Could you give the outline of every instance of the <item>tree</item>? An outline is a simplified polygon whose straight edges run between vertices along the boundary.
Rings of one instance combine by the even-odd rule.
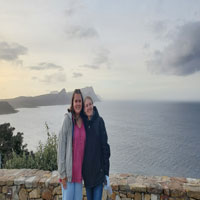
[[[2,163],[4,164],[6,160],[10,158],[12,154],[12,152],[14,152],[18,155],[22,155],[24,153],[28,153],[28,152],[27,148],[26,150],[27,144],[23,144],[23,133],[18,132],[16,135],[13,135],[15,128],[10,126],[10,123],[5,123],[0,125],[0,153],[2,156]]]

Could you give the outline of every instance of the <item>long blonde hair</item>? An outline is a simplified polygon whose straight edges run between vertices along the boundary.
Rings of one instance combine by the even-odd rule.
[[[85,105],[85,101],[88,99],[91,100],[91,101],[93,105],[93,101],[91,97],[90,96],[86,96],[84,99],[84,103]]]

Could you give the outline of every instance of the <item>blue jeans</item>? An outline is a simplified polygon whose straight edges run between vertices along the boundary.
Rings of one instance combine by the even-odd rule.
[[[62,184],[61,183],[62,191],[62,200],[82,200],[82,183],[67,182],[67,187],[68,188],[64,189]]]
[[[101,185],[98,185],[94,187],[90,188],[86,188],[87,198],[87,200],[100,200],[102,199],[103,185],[104,184],[99,184]]]

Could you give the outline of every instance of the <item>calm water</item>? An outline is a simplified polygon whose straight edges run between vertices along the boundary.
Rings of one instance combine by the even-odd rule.
[[[122,173],[132,173],[148,175],[154,175],[179,176],[195,178],[200,178],[200,103],[145,102],[121,101],[105,101],[96,103],[99,111],[105,122],[111,148],[111,173],[117,172]],[[24,140],[28,145],[29,149],[35,150],[40,139],[44,143],[46,139],[45,122],[47,122],[51,131],[57,134],[61,126],[64,114],[68,106],[48,106],[38,108],[28,109],[24,108],[19,110],[20,112],[8,115],[0,115],[0,123],[8,122],[19,131],[24,133]]]

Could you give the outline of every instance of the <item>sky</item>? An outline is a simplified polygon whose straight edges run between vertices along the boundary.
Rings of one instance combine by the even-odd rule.
[[[22,96],[34,96],[60,90],[64,88],[68,91],[89,86],[93,87],[96,93],[106,100],[167,100],[200,101],[200,0],[148,0],[144,1],[136,0],[31,0],[0,0],[0,99]]]

